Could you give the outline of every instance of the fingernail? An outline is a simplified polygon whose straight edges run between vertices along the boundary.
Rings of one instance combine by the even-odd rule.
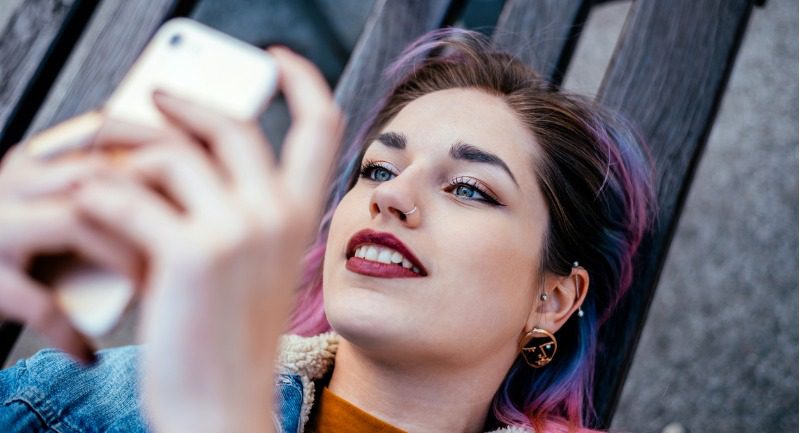
[[[161,89],[155,89],[152,94],[153,99],[161,102],[175,100],[180,99],[180,98],[171,93]]]
[[[284,45],[274,45],[268,48],[268,50],[274,54],[277,53],[278,55],[283,54],[289,53],[293,53],[293,50],[292,50],[288,47]]]
[[[160,89],[155,89],[152,94],[152,98],[155,100],[162,100],[166,98],[169,98],[169,95],[164,91]]]
[[[166,100],[179,100],[182,98],[174,94],[162,89],[155,89],[157,90],[153,90],[153,99],[158,99],[163,101]]]
[[[71,151],[90,148],[94,137],[102,126],[102,117],[99,113],[91,112],[57,125],[34,136],[25,143],[25,150],[35,158],[44,160],[53,158]]]
[[[168,92],[161,89],[157,89],[153,91],[152,96],[153,101],[158,104],[172,104],[173,107],[176,104],[185,103],[188,101],[180,96],[178,96],[173,93]]]

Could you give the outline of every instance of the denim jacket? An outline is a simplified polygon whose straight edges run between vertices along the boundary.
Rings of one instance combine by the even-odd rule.
[[[93,368],[84,368],[59,351],[47,349],[0,372],[0,431],[7,433],[37,433],[147,432],[151,430],[141,412],[141,400],[137,384],[138,350],[134,345],[100,351],[98,362]],[[283,336],[276,375],[276,403],[272,414],[278,433],[303,433],[314,403],[315,382],[327,374],[332,367],[338,344],[338,336],[332,332],[311,337]],[[493,433],[526,433],[531,431],[516,427],[506,427]]]

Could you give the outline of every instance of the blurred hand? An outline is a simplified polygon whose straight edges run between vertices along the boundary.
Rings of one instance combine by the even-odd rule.
[[[148,416],[158,431],[270,431],[275,357],[278,339],[285,328],[299,275],[301,258],[318,226],[329,174],[342,129],[341,116],[319,71],[309,62],[285,49],[269,49],[279,65],[281,88],[289,104],[293,121],[284,143],[281,164],[277,164],[268,143],[255,122],[240,122],[219,115],[210,110],[165,94],[154,94],[155,104],[182,134],[158,139],[139,140],[137,127],[117,132],[111,138],[100,136],[95,143],[99,148],[137,142],[121,157],[116,159],[116,175],[93,177],[72,193],[81,214],[139,248],[146,257],[147,269],[143,290],[144,296],[141,336],[146,345],[143,355],[143,393]]]
[[[0,165],[0,313],[3,317],[27,323],[40,332],[53,344],[84,363],[93,360],[94,349],[88,339],[76,330],[61,308],[53,289],[30,277],[27,270],[33,257],[44,254],[73,253],[92,263],[135,279],[137,272],[137,258],[134,248],[115,237],[100,231],[81,216],[78,208],[68,195],[81,181],[98,176],[109,168],[101,155],[87,154],[77,158],[55,156],[77,151],[88,146],[102,123],[101,115],[90,113],[58,125],[9,151]]]

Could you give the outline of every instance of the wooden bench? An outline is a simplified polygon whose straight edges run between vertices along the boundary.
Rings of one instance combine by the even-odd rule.
[[[597,366],[594,402],[599,415],[597,427],[608,428],[617,405],[681,210],[713,121],[753,6],[758,0],[636,0],[633,4],[596,98],[620,111],[637,125],[651,149],[657,169],[658,223],[646,238],[637,260],[635,282],[617,315],[601,329],[601,349]],[[5,0],[0,17],[0,155],[15,142],[54,123],[98,106],[107,98],[158,26],[170,17],[188,15],[208,0],[152,0],[145,2],[86,0]],[[454,23],[466,4],[461,0],[375,0],[371,14],[336,86],[336,97],[350,120],[343,143],[350,143],[359,125],[365,120],[368,109],[387,88],[379,74],[392,58],[421,33]],[[557,84],[561,83],[588,14],[597,0],[506,0],[496,24],[495,41]],[[0,362],[6,358],[19,333],[20,326],[7,322],[0,325]],[[530,41],[537,41],[535,50],[530,50]]]

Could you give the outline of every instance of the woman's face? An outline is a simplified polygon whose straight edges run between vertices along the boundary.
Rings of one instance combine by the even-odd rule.
[[[539,293],[538,265],[547,219],[546,205],[534,175],[537,146],[532,136],[502,99],[476,89],[451,89],[430,93],[409,103],[381,132],[380,137],[368,145],[362,164],[362,175],[336,208],[329,232],[323,278],[326,315],[335,330],[356,347],[389,357],[458,364],[495,355],[511,361],[516,355],[518,341]],[[399,264],[378,262],[394,255]]]

